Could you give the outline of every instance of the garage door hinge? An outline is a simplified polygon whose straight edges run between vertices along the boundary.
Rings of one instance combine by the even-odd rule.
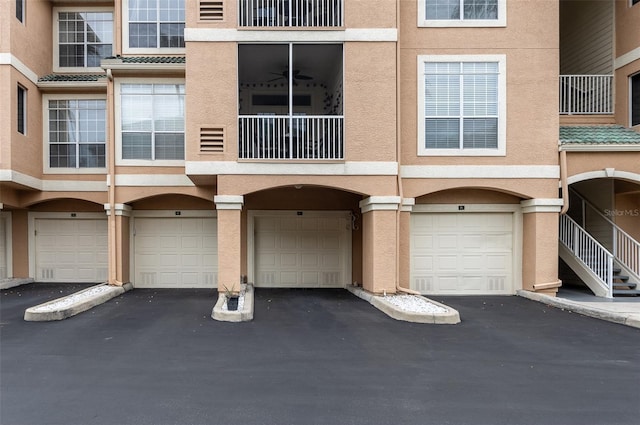
[[[34,236],[37,236],[37,230],[34,230]]]

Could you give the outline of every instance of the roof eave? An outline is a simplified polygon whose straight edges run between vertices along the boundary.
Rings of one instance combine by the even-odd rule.
[[[120,61],[115,61],[103,60],[101,67],[106,70],[110,69],[113,71],[152,71],[156,72],[160,71],[169,72],[183,72],[187,69],[185,63],[123,63]]]
[[[102,80],[104,81],[98,80],[100,81],[42,81],[37,83],[37,87],[43,90],[52,89],[68,89],[72,88],[79,89],[106,89],[107,85],[106,79]]]
[[[563,144],[562,141],[559,147],[559,151],[574,152],[633,152],[640,151],[640,144],[595,144],[573,143],[569,143]]]

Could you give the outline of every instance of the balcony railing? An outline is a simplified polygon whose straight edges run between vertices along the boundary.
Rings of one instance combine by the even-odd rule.
[[[239,27],[343,27],[343,0],[239,0]]]
[[[560,75],[560,114],[613,114],[613,97],[612,93],[613,75]]]
[[[338,116],[239,116],[239,159],[276,160],[344,160],[343,127],[344,117]]]

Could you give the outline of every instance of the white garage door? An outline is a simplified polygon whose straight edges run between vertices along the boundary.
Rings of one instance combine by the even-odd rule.
[[[6,233],[7,235],[6,226],[6,221],[4,217],[0,214],[0,279],[7,278],[7,252]]]
[[[351,239],[350,220],[348,214],[338,213],[305,212],[300,215],[295,212],[278,215],[254,216],[255,258],[255,285],[261,287],[305,287],[309,288],[330,287],[344,287],[351,279],[350,261],[351,255],[350,249]]]
[[[507,213],[412,213],[411,226],[411,288],[425,294],[457,294],[461,295],[486,294],[513,294],[513,214]]]
[[[104,282],[107,278],[108,257],[107,250],[107,219],[52,219],[36,218],[35,223],[35,252],[36,280],[42,282]]]
[[[149,287],[164,288],[213,288],[217,286],[217,220],[212,217],[202,218],[188,217],[180,218],[134,218],[134,260],[135,268],[134,285],[139,288]]]

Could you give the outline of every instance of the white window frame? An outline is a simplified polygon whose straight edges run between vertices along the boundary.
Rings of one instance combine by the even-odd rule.
[[[50,167],[49,148],[49,100],[107,100],[107,96],[102,94],[44,94],[42,102],[43,139],[43,174],[106,174],[109,154],[109,139],[108,120],[106,121],[105,136],[105,167],[93,168],[77,168],[55,167]]]
[[[122,109],[121,102],[121,86],[124,84],[180,84],[184,85],[186,89],[185,79],[181,78],[159,78],[155,79],[143,78],[123,78],[117,80],[114,85],[115,111],[115,132],[116,154],[116,165],[129,166],[184,166],[187,152],[186,129],[186,119],[187,115],[186,100],[186,90],[185,92],[185,139],[184,143],[185,159],[179,160],[157,160],[125,159],[122,158],[122,124],[121,115]]]
[[[53,45],[53,68],[54,72],[66,72],[70,73],[79,72],[103,72],[102,67],[61,67],[59,63],[59,23],[58,16],[60,12],[74,12],[78,13],[82,12],[99,13],[112,13],[113,38],[112,43],[112,55],[116,55],[115,48],[116,29],[115,24],[115,12],[113,8],[95,7],[54,7],[52,16],[53,28],[53,35],[52,39]]]
[[[418,27],[507,27],[507,0],[498,0],[498,18],[494,20],[475,19],[471,20],[466,20],[462,18],[458,19],[443,20],[426,19],[426,4],[427,0],[418,0],[418,4],[417,23]]]
[[[129,47],[129,0],[122,0],[122,45],[123,53],[128,54],[182,54],[186,52],[186,47],[176,48],[166,48],[161,47],[151,48],[133,48]],[[190,0],[185,0],[185,14],[189,4]],[[186,29],[186,15],[185,17],[185,31]]]
[[[507,118],[506,101],[507,97],[506,90],[506,55],[502,54],[498,55],[418,55],[418,119],[417,152],[417,156],[506,156],[506,128]],[[425,85],[424,81],[425,69],[425,62],[491,62],[498,63],[499,74],[498,77],[498,132],[497,141],[498,145],[496,149],[429,149],[425,147]]]
[[[628,80],[629,88],[628,103],[629,107],[629,127],[640,127],[640,121],[639,123],[634,125],[633,122],[633,110],[632,105],[633,107],[632,101],[633,103],[632,93],[633,95],[632,86],[632,78],[636,78],[640,79],[640,72],[639,72],[629,76]]]

